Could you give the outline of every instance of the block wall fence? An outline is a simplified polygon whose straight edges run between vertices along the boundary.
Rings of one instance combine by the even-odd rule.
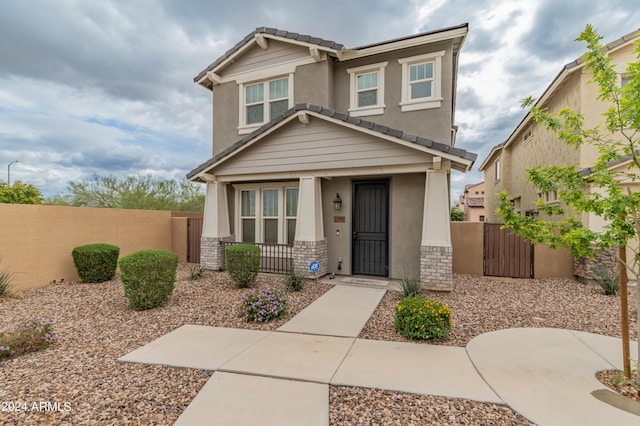
[[[187,217],[202,217],[202,213],[190,213],[163,211],[71,207],[35,205],[0,204],[0,270],[7,269],[14,274],[12,286],[14,291],[40,287],[54,282],[79,280],[70,254],[74,247],[94,243],[108,243],[120,247],[120,257],[142,249],[160,249],[173,251],[177,253],[181,262],[185,262],[187,253]]]

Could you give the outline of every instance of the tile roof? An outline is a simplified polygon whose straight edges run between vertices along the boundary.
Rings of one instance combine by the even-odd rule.
[[[258,27],[221,56],[204,70],[199,73],[194,79],[194,82],[197,82],[203,78],[207,72],[214,69],[255,37],[256,34],[267,34],[302,42],[316,45],[330,49],[336,50],[340,50],[345,47],[341,44],[333,41],[307,35],[280,30],[268,27]]]
[[[414,143],[418,145],[456,156],[466,160],[475,161],[477,154],[469,152],[463,149],[457,148],[393,128],[356,117],[327,108],[311,104],[297,104],[279,116],[268,122],[236,142],[219,153],[187,174],[188,180],[251,141],[258,136],[264,133],[286,119],[300,111],[310,111],[386,135]]]
[[[466,198],[466,200],[465,204],[469,207],[484,207],[484,197],[472,197],[470,198]]]

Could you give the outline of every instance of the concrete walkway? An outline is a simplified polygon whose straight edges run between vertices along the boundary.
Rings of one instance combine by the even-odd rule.
[[[333,288],[274,332],[186,325],[122,357],[120,361],[204,369],[216,371],[175,424],[181,425],[218,424],[329,425],[328,405],[329,385],[357,386],[468,399],[494,403],[505,403],[532,421],[542,425],[593,424],[639,425],[640,418],[596,399],[591,392],[604,387],[593,377],[596,371],[621,367],[621,340],[598,335],[554,329],[508,329],[480,335],[471,341],[466,348],[356,339],[384,294],[384,289],[340,285]],[[631,354],[638,353],[634,345]]]

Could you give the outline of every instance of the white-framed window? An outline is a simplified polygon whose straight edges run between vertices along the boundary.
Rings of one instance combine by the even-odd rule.
[[[244,184],[234,185],[236,192],[236,216],[235,220],[237,232],[240,241],[250,243],[283,244],[293,244],[295,235],[298,201],[298,182],[286,182],[271,184]]]
[[[501,163],[500,159],[497,159],[494,164],[495,174],[495,179],[496,181],[500,180],[501,176]]]
[[[631,79],[631,75],[627,74],[624,74],[620,76],[620,87],[623,88],[629,83]]]
[[[442,61],[445,51],[436,52],[400,59],[398,61],[402,66],[402,90],[400,106],[403,112],[440,107],[442,102],[441,87]]]
[[[240,108],[238,129],[241,134],[250,132],[265,123],[283,113],[293,106],[293,77],[291,73],[289,76],[281,77],[263,81],[239,84],[240,97],[239,102]]]
[[[388,62],[383,62],[354,68],[346,69],[350,76],[350,106],[349,111],[350,115],[356,116],[379,115],[384,113],[385,104],[384,99],[385,68]]]
[[[532,127],[530,127],[524,132],[523,137],[523,143],[527,143],[531,140],[533,136]]]
[[[551,190],[542,193],[538,193],[538,198],[544,203],[555,203],[559,201],[558,196],[558,194],[556,190]]]

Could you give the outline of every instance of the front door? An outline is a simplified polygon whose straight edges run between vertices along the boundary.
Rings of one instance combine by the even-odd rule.
[[[388,276],[388,224],[389,202],[389,180],[372,180],[368,181],[353,181],[353,200],[352,273],[357,274]]]

